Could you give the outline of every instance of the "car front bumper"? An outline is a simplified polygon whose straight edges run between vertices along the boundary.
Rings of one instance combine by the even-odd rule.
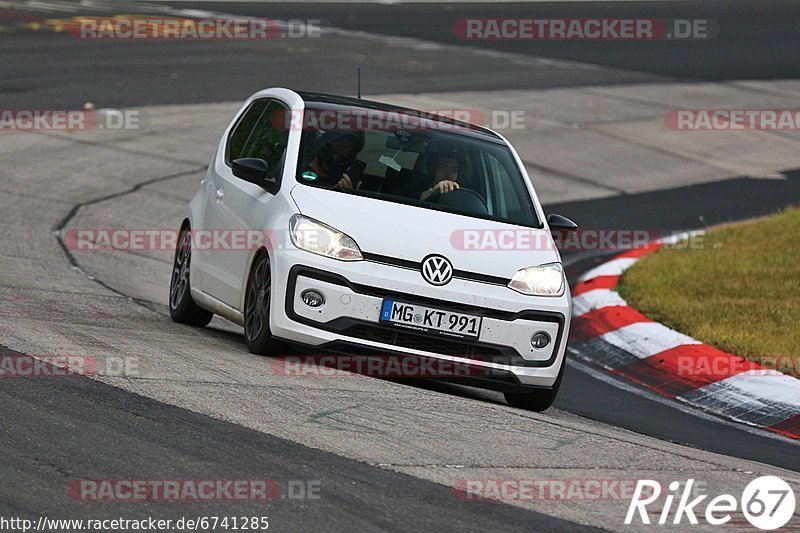
[[[483,370],[479,381],[491,381],[494,376],[500,381],[512,380],[523,386],[552,387],[563,364],[571,313],[571,300],[568,292],[560,297],[533,297],[520,294],[502,285],[455,278],[445,286],[433,286],[424,281],[419,271],[371,261],[343,262],[298,250],[281,250],[271,256],[273,281],[270,326],[274,336],[324,353],[337,352],[348,354],[356,347],[361,352],[417,356],[464,365]],[[381,324],[379,318],[383,298],[483,317],[479,339],[475,341],[443,338],[435,335],[415,333]],[[299,294],[308,289],[317,290],[325,296],[326,303],[320,308],[311,308],[302,302]],[[530,343],[531,336],[538,331],[546,331],[552,340],[544,349],[534,349]]]

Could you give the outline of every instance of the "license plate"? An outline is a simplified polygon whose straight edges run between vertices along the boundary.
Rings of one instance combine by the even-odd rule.
[[[447,311],[385,299],[382,305],[380,319],[381,323],[401,328],[450,337],[478,340],[483,317]]]

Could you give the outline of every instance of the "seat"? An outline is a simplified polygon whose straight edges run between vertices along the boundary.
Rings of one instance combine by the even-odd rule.
[[[387,168],[386,175],[382,189],[382,193],[411,198],[418,199],[423,190],[426,188],[424,176],[423,176],[411,169],[404,168],[399,171],[392,168]]]

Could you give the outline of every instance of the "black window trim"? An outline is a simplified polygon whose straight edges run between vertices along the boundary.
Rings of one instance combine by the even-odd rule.
[[[467,136],[470,140],[479,142],[483,141],[504,148],[507,152],[513,166],[516,170],[519,178],[518,182],[512,185],[517,193],[524,192],[525,199],[520,199],[520,205],[525,204],[528,208],[533,219],[533,223],[526,223],[522,221],[506,219],[496,216],[462,212],[446,209],[429,202],[417,202],[399,195],[392,195],[376,196],[369,193],[373,191],[362,191],[360,195],[381,201],[433,210],[453,214],[531,228],[541,229],[545,228],[544,221],[540,216],[535,204],[532,193],[525,182],[530,180],[518,165],[511,146],[498,140]],[[321,188],[347,194],[357,194],[351,190],[317,186],[310,184],[300,179],[302,161],[299,156],[294,173],[294,179],[296,183],[306,187]],[[484,166],[488,172],[487,152],[478,155],[480,165]],[[466,136],[462,133],[444,131],[443,134],[457,136]],[[300,143],[301,152],[304,140],[301,136]],[[503,166],[499,158],[495,156],[499,164]],[[492,183],[491,187],[497,187],[497,183]]]
[[[232,136],[239,126],[244,118],[253,107],[255,105],[262,102],[266,102],[265,111],[271,103],[275,102],[283,107],[290,114],[292,109],[288,103],[275,96],[266,96],[252,101],[240,115],[233,126],[230,130],[226,138],[224,150],[224,162],[227,167],[232,169],[230,154],[230,144]],[[275,177],[278,189],[281,185],[283,175],[286,166],[285,162],[288,149],[288,144],[281,158],[282,167]],[[288,134],[291,135],[291,129]]]

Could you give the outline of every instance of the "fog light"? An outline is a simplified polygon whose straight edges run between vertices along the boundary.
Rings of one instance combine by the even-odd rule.
[[[531,344],[533,348],[538,349],[542,349],[548,346],[551,340],[550,336],[545,332],[540,331],[534,334],[531,338]]]
[[[301,293],[301,299],[303,303],[312,308],[318,308],[324,305],[325,299],[323,295],[319,292],[315,290],[308,289]]]

